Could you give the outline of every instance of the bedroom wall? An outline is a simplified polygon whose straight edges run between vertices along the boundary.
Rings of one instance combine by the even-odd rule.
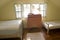
[[[15,11],[14,6],[15,3],[21,3],[19,4],[28,3],[40,3],[45,1],[41,0],[34,0],[36,1],[32,0],[14,0],[10,2],[9,2],[5,5],[2,7],[0,8],[2,8],[0,14],[0,20],[9,20],[16,19]]]
[[[23,4],[24,3],[40,3],[45,1],[42,0],[14,0],[10,2],[9,2],[2,7],[1,7],[0,11],[1,9],[0,14],[0,20],[11,20],[16,19],[15,14],[14,4],[17,3]],[[47,4],[47,9],[46,18],[45,16],[44,21],[55,21],[60,20],[60,16],[58,15],[60,15],[60,11],[58,10],[60,10],[57,6],[52,3],[53,2],[48,1]]]
[[[60,10],[59,12],[60,8],[50,1],[48,1],[47,4],[47,9],[46,13],[47,11],[46,16],[44,19],[44,21],[60,21]]]
[[[0,16],[0,20],[6,20],[15,19],[15,17],[14,8],[12,2],[10,2],[8,3],[1,8]]]

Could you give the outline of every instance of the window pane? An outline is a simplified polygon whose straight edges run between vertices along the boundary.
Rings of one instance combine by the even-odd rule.
[[[40,10],[44,10],[44,5],[42,4],[40,4]]]
[[[21,12],[20,11],[16,11],[16,18],[21,18]]]
[[[46,12],[47,5],[48,4],[44,4],[44,9]]]
[[[46,15],[46,11],[44,11],[44,18]]]
[[[30,12],[30,4],[24,4],[23,7],[24,7],[23,16],[26,17],[27,17]]]
[[[39,8],[39,4],[32,4],[32,8],[37,9]]]
[[[44,16],[44,12],[42,11],[40,11],[40,13],[43,17]]]
[[[39,12],[39,4],[32,4],[31,8],[32,10],[33,15],[34,14],[38,14]]]
[[[21,5],[19,4],[15,4],[15,7],[16,11],[21,11]]]
[[[40,11],[40,13],[42,16],[43,17],[47,16],[46,15],[46,11]]]
[[[46,4],[40,4],[40,10],[46,10]]]

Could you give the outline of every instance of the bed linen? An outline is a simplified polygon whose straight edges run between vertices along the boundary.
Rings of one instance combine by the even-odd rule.
[[[44,24],[46,29],[49,29],[47,28],[51,29],[55,29],[60,28],[60,22],[45,22]]]
[[[18,37],[22,37],[22,20],[11,20],[9,21],[0,21],[0,38],[5,38]]]

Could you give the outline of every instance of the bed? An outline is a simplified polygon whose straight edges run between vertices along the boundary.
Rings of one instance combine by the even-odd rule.
[[[12,38],[17,37],[22,37],[22,20],[11,20],[9,21],[0,21],[0,38],[11,38],[14,37]]]
[[[45,27],[47,30],[47,32],[48,34],[49,30],[58,29],[60,29],[60,22],[44,22]]]

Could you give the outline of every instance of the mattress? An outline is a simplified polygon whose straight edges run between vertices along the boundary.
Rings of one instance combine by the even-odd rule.
[[[51,29],[55,29],[60,28],[60,22],[45,22],[44,25],[45,23],[45,28],[48,29],[48,28]]]
[[[0,21],[0,38],[4,38],[11,37],[21,37],[22,31],[22,20],[12,20],[8,21]]]

